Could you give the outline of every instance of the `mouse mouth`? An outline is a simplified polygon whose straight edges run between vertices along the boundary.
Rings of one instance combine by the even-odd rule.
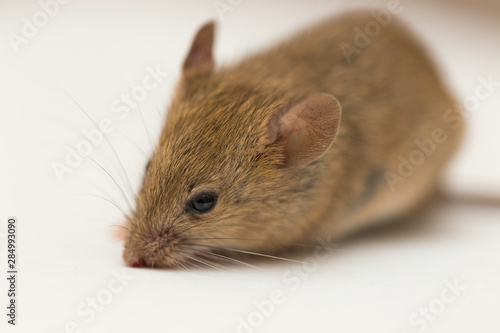
[[[134,254],[129,251],[124,251],[123,257],[125,262],[129,267],[138,268],[182,268],[182,264],[185,260],[182,256],[178,255],[173,255],[169,253],[149,253],[147,254],[142,252],[140,253]]]
[[[223,265],[217,262],[217,259],[225,257],[221,254],[217,254],[208,245],[190,244],[185,243],[180,239],[176,239],[168,242],[165,238],[159,237],[153,241],[142,239],[128,239],[123,253],[123,258],[127,266],[135,268],[154,268],[183,269],[185,270],[198,268],[203,269],[212,268],[216,269]]]
[[[138,251],[132,250],[126,246],[123,256],[125,262],[129,267],[138,268],[154,268],[191,270],[200,269],[205,270],[210,269],[223,270],[229,266],[236,264],[251,265],[234,258],[234,254],[216,246],[178,242],[174,244],[169,244],[168,247],[160,248],[156,248],[151,244],[146,245],[142,250]]]

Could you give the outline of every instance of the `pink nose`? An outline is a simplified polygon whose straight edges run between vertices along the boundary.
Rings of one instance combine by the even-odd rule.
[[[146,267],[146,263],[144,259],[140,258],[130,263],[129,264],[130,267],[137,268],[141,268]]]

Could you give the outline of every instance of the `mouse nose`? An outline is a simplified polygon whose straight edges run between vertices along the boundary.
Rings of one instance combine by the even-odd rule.
[[[139,258],[129,263],[129,266],[135,268],[142,268],[146,267],[146,262],[143,258]]]

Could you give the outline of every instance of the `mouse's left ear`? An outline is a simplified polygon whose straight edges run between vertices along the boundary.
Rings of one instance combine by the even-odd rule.
[[[329,149],[337,134],[341,116],[341,108],[340,104],[336,98],[328,94],[321,93],[310,95],[293,105],[283,109],[276,110],[267,125],[261,143],[265,145],[277,145],[282,151],[284,160],[283,161],[284,166],[303,166],[308,164],[319,158]]]
[[[183,71],[184,76],[187,77],[200,74],[204,75],[209,74],[212,72],[214,66],[213,53],[212,51],[213,47],[215,23],[214,21],[210,21],[199,29],[192,43],[191,48],[184,62]]]

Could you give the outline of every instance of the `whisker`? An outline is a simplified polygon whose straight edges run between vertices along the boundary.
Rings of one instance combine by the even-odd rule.
[[[212,265],[202,260],[200,260],[194,257],[190,256],[188,252],[178,250],[178,252],[183,253],[190,259],[200,263],[208,266],[215,269],[222,271],[224,271],[224,270],[218,267]]]
[[[257,266],[253,265],[250,264],[233,258],[225,256],[216,253],[210,252],[206,252],[208,253],[202,253],[205,255],[210,255],[218,257],[227,261],[229,261],[237,263],[250,267],[257,269],[261,271],[265,271],[265,270]]]
[[[128,184],[129,189],[130,193],[134,193],[133,192],[130,180],[121,161],[121,160],[116,152],[116,151],[104,132],[103,132],[94,120],[72,96],[62,88],[58,86],[55,87],[57,87],[70,99],[74,102],[77,106],[86,116],[93,124],[95,127],[101,134],[106,141],[113,153],[115,157],[118,161],[124,176]]]
[[[95,233],[96,233],[105,229],[108,229],[114,227],[118,227],[122,228],[126,230],[128,234],[131,234],[131,232],[129,228],[125,226],[116,224],[110,224],[112,225],[105,226],[98,229]],[[139,238],[138,239],[142,240],[142,241],[147,243],[148,241],[145,237],[140,235],[137,235],[135,236]]]
[[[77,178],[84,182],[85,183],[90,185],[100,192],[107,195],[108,197],[113,199],[111,195],[101,187],[94,182],[93,182],[89,179],[81,176],[77,174],[75,174],[71,177]],[[56,145],[60,145],[66,147],[67,145],[63,143],[57,142],[53,142],[52,144]],[[128,215],[124,213],[123,208],[119,207],[118,207],[124,214],[124,215]],[[113,201],[114,204],[116,205],[117,204]],[[85,194],[80,194],[81,195],[87,195]],[[76,195],[80,195],[78,194],[76,194]]]
[[[122,136],[125,140],[131,144],[140,152],[141,152],[146,159],[148,158],[148,155],[138,144],[131,140],[129,138],[119,131],[115,129],[115,132]]]
[[[210,237],[208,238],[189,238],[189,240],[235,240],[252,241],[265,242],[269,242],[269,240],[267,239],[244,238],[217,237]],[[287,246],[292,246],[308,248],[315,248],[319,245],[300,243],[285,242],[280,244]],[[341,251],[346,251],[338,249],[338,247],[333,246],[331,247],[327,247],[329,248]]]
[[[88,158],[92,161],[108,175],[117,187],[125,200],[128,207],[130,211],[133,211],[132,205],[129,200],[130,200],[125,194],[123,190],[119,185],[116,180],[112,177],[110,173],[96,161],[91,157],[87,155]]]
[[[130,231],[128,227],[118,224],[112,224],[107,226],[103,227],[105,228],[118,227],[119,227],[124,229],[128,231]]]
[[[186,271],[189,271],[187,267],[183,264],[181,262],[177,262],[176,265],[178,267],[180,267]]]
[[[287,261],[302,264],[304,264],[304,262],[292,259],[281,257],[266,254],[249,251],[242,250],[229,248],[219,247],[215,246],[207,245],[184,243],[186,245],[199,246],[213,248],[221,250],[225,250],[232,251],[240,253],[258,256]]]
[[[128,234],[129,232],[130,234],[130,229],[127,227],[122,225],[116,224],[110,224],[110,225],[102,227],[101,229],[100,227],[100,230],[105,229],[111,228],[115,228],[118,227],[126,230]]]
[[[242,238],[220,238],[215,237],[211,238],[189,238],[189,240],[245,240],[250,241],[269,242],[269,240],[260,239]],[[321,245],[322,247],[334,250],[339,252],[350,253],[365,254],[368,252],[366,251],[358,251],[352,250],[342,249],[337,246],[329,246]],[[313,249],[315,249],[318,245],[307,244],[299,243],[282,243],[282,245],[287,246],[292,246]],[[202,246],[201,244],[198,246]]]
[[[150,133],[146,124],[144,117],[142,113],[142,108],[141,110],[140,105],[137,100],[130,87],[124,77],[120,74],[119,74],[123,81],[133,98],[138,110],[145,130],[149,141],[150,147],[151,149],[155,149],[154,148],[150,134]]]
[[[85,196],[89,196],[99,198],[104,200],[110,203],[116,207],[116,208],[120,210],[120,211],[123,215],[127,215],[123,209],[117,204],[113,201],[105,197],[99,195],[89,194],[82,193],[80,194],[74,194],[76,195]]]
[[[198,227],[206,223],[208,223],[204,221],[197,224],[191,226],[184,229],[179,232],[177,232],[174,238],[171,239],[174,240],[180,237],[180,235],[181,235],[187,231],[188,231],[196,227]],[[167,227],[167,228],[171,227],[173,223],[170,223]]]
[[[188,262],[190,261],[185,261],[185,263],[190,264],[190,265],[202,270],[206,270],[206,268],[200,266],[195,264],[196,263]]]

